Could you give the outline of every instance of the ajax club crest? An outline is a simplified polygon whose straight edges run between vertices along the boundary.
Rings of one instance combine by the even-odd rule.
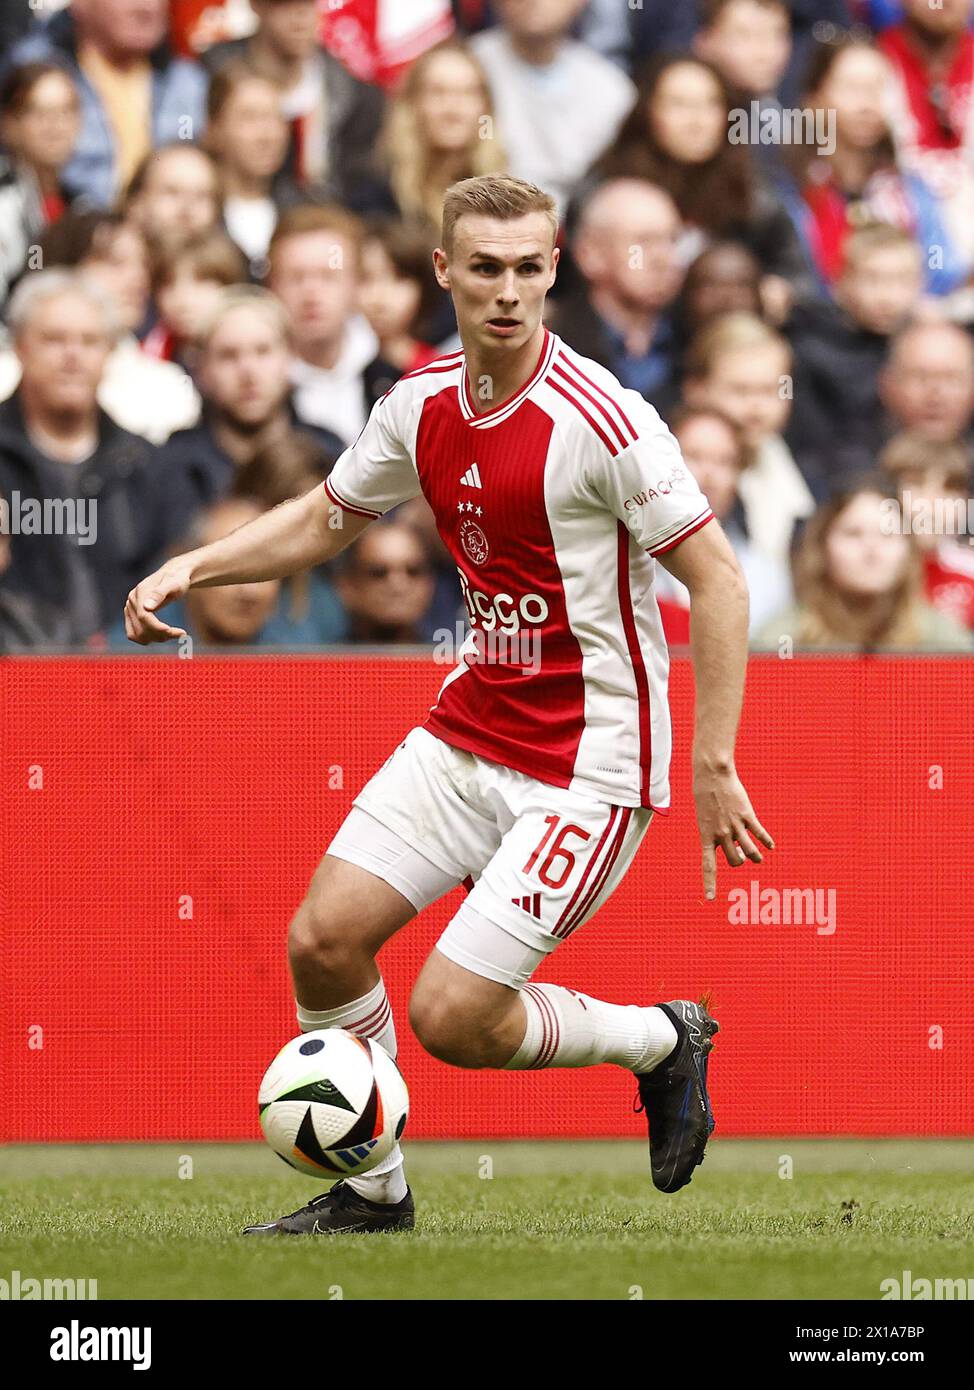
[[[460,542],[464,552],[471,562],[479,566],[485,564],[489,556],[489,546],[485,533],[474,520],[467,518],[461,522],[459,530]]]

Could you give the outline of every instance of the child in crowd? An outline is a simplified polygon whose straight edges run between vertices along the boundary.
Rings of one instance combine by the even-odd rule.
[[[384,219],[369,225],[362,243],[359,286],[359,306],[379,341],[378,354],[364,372],[367,410],[404,374],[425,366],[438,355],[437,349],[424,339],[424,331],[443,294],[433,278],[425,228]]]
[[[162,360],[176,361],[192,374],[195,370],[199,331],[216,309],[218,292],[221,288],[247,281],[247,264],[241,252],[226,235],[210,231],[191,240],[162,246],[153,257],[152,289],[159,316],[156,325],[143,341],[143,350]]]

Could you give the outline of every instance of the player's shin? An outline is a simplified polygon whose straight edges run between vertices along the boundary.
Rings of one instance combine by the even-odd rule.
[[[525,1031],[521,1046],[504,1067],[512,1070],[591,1066],[603,1063],[613,1063],[638,1073],[649,1072],[668,1056],[677,1043],[677,1034],[672,1022],[659,1008],[611,1004],[560,986],[531,983],[519,992],[525,1015]]]
[[[395,1060],[398,1051],[393,1017],[381,977],[373,989],[360,998],[328,1010],[309,1010],[296,1000],[297,1017],[301,1033],[331,1028],[341,1028],[358,1036],[373,1038]],[[368,1173],[343,1179],[346,1185],[371,1201],[397,1203],[407,1195],[401,1148],[397,1143],[385,1159]]]

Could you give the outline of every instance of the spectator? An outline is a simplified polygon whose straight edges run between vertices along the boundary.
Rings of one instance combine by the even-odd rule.
[[[259,26],[249,37],[216,43],[202,54],[202,61],[213,74],[228,63],[242,64],[273,83],[282,93],[282,111],[290,126],[290,144],[285,169],[299,187],[314,185],[319,196],[363,208],[368,186],[376,180],[371,158],[381,125],[384,103],[380,90],[353,77],[341,62],[319,44],[319,7],[316,0],[251,0]]]
[[[232,491],[239,470],[263,447],[285,440],[293,429],[312,433],[333,463],[341,451],[341,442],[326,431],[313,429],[298,418],[291,399],[288,380],[288,344],[286,311],[269,291],[250,285],[221,290],[216,308],[201,333],[198,378],[204,401],[203,417],[196,427],[174,433],[163,450],[161,463],[170,493],[169,509],[176,529],[187,527],[198,512]]]
[[[444,630],[454,636],[460,628],[468,627],[468,613],[459,588],[457,564],[438,530],[435,515],[426,498],[420,495],[400,505],[394,513],[397,520],[413,529],[424,547],[430,562],[434,588],[433,600],[423,625],[423,638],[435,643]]]
[[[403,218],[427,223],[431,248],[438,243],[444,193],[451,184],[463,178],[508,171],[505,156],[494,126],[494,110],[485,71],[469,47],[455,40],[448,40],[431,49],[413,63],[389,107],[381,145],[395,208]]]
[[[292,430],[286,437],[261,448],[238,472],[233,494],[256,498],[265,507],[271,507],[320,487],[330,471],[334,460],[313,435]],[[277,618],[286,625],[295,645],[318,646],[343,642],[347,632],[347,617],[335,590],[331,565],[321,565],[305,573],[292,576],[283,582]],[[322,491],[322,506],[331,505]]]
[[[10,522],[10,502],[0,489],[0,655],[30,651],[49,646],[69,646],[72,636],[68,615],[55,605],[26,592],[9,591],[4,584],[4,576],[9,569],[11,561]]]
[[[120,326],[126,333],[135,335],[148,314],[150,284],[148,247],[142,231],[121,214],[88,210],[69,212],[47,230],[40,243],[40,258],[45,268],[78,268],[100,284],[113,301]]]
[[[669,399],[675,383],[677,363],[671,310],[683,277],[676,253],[681,227],[678,211],[668,193],[645,180],[619,178],[599,186],[583,204],[573,243],[573,258],[584,283],[557,302],[554,318],[555,330],[578,351],[610,369],[622,383],[662,407]]]
[[[212,80],[208,100],[207,147],[217,160],[223,191],[223,220],[229,234],[249,260],[255,280],[266,274],[266,258],[281,204],[293,200],[293,190],[279,175],[287,152],[288,128],[281,111],[279,89],[271,82],[238,63],[223,66]]]
[[[812,514],[815,499],[782,436],[790,411],[793,392],[791,352],[785,339],[761,320],[745,313],[731,313],[714,320],[699,332],[690,345],[686,363],[685,397],[690,406],[722,409],[741,430],[752,461],[739,478],[738,491],[744,506],[748,533],[755,545],[775,562],[786,563],[796,523]]]
[[[893,109],[893,131],[899,160],[926,180],[940,201],[943,220],[968,272],[974,264],[974,88],[970,77],[974,63],[974,36],[970,31],[974,0],[903,0],[904,21],[884,31],[877,43],[892,64],[894,79],[888,99]]]
[[[61,169],[73,152],[80,128],[79,103],[75,88],[63,70],[50,64],[36,63],[10,69],[0,88],[0,139],[6,154],[0,157],[0,304],[4,300],[13,282],[26,267],[29,250],[46,227],[63,213],[69,200],[61,182]]]
[[[247,648],[290,648],[307,644],[305,631],[292,625],[278,612],[282,586],[278,579],[240,584],[193,588],[182,599],[165,605],[158,611],[164,621],[186,633],[196,651],[214,652]],[[210,544],[260,516],[266,508],[257,499],[235,494],[215,501],[199,514],[174,548],[179,553]],[[137,651],[125,637],[124,620],[119,619],[108,636],[111,648],[130,653]]]
[[[728,123],[732,100],[728,87],[716,69],[701,59],[685,56],[661,58],[650,67],[640,84],[637,100],[614,145],[598,163],[595,174],[605,177],[643,177],[669,191],[688,230],[682,254],[685,265],[714,239],[740,240],[756,254],[765,272],[763,293],[769,313],[773,308],[775,321],[782,321],[795,290],[803,290],[809,277],[805,259],[786,210],[767,179],[758,174],[749,146],[728,140]]]
[[[217,168],[211,156],[202,148],[187,141],[176,141],[151,151],[138,167],[126,191],[125,210],[127,219],[137,225],[150,245],[163,241],[170,245],[180,241],[185,242],[217,228],[219,222],[222,197]]]
[[[753,252],[741,243],[733,241],[717,241],[700,253],[687,269],[676,311],[681,340],[689,341],[707,323],[722,314],[734,312],[745,312],[759,317],[763,315],[761,267]]]
[[[613,141],[636,96],[632,82],[613,63],[570,37],[571,28],[583,8],[584,0],[496,0],[495,8],[500,24],[473,37],[470,45],[486,71],[497,114],[500,138],[508,154],[509,172],[546,189],[563,210],[579,179]]]
[[[134,331],[145,318],[148,302],[148,252],[141,232],[119,214],[70,211],[48,229],[40,241],[40,259],[46,268],[79,268],[111,298],[119,331],[99,387],[99,403],[122,428],[161,444],[173,429],[186,427],[197,419],[200,401],[191,380],[177,364],[152,359],[140,346]],[[0,352],[0,395],[8,394],[16,387],[19,371],[17,355],[9,349]]]
[[[152,261],[152,289],[159,316],[157,324],[144,340],[143,349],[150,355],[164,361],[176,361],[194,377],[198,364],[199,342],[205,325],[216,310],[220,290],[247,281],[247,266],[241,252],[228,237],[217,231],[204,233],[189,241],[180,240],[157,249]]]
[[[421,541],[412,528],[398,521],[370,526],[340,558],[336,576],[336,588],[348,616],[348,641],[358,644],[420,644],[423,640],[423,623],[433,600],[433,581],[429,560]]]
[[[796,605],[767,624],[754,640],[756,648],[790,650],[850,648],[859,651],[974,650],[974,639],[958,624],[926,603],[921,596],[920,556],[909,537],[889,525],[890,503],[895,500],[881,483],[867,480],[835,495],[817,511],[805,530],[795,563]]]
[[[882,410],[879,397],[879,378],[893,338],[916,310],[923,283],[923,261],[919,248],[907,234],[887,225],[880,224],[857,231],[845,241],[845,266],[837,285],[835,302],[816,300],[795,307],[788,330],[795,357],[795,400],[786,436],[806,477],[824,475],[831,486],[842,474],[871,470],[882,438]]]
[[[753,634],[788,605],[792,597],[789,569],[785,562],[772,560],[753,544],[748,535],[743,505],[738,492],[739,482],[749,462],[748,450],[740,430],[728,416],[712,408],[680,410],[671,420],[671,429],[679,443],[685,463],[701,488],[730,542],[744,574],[750,598],[750,630]],[[656,588],[659,597],[677,604],[686,616],[686,627],[679,635],[685,643],[689,635],[689,592],[661,566],[657,571]],[[670,641],[679,640],[672,632],[667,634]]]
[[[689,49],[696,29],[697,17],[695,0],[682,0],[675,5],[672,0],[640,0],[639,4],[620,5],[617,0],[590,0],[579,19],[578,36],[584,44],[610,59],[627,72],[631,72],[633,64],[651,53],[666,52],[682,52]]]
[[[591,0],[581,19],[580,32],[582,39],[630,70],[661,54],[685,53],[690,49],[701,21],[705,23],[710,7],[708,0],[633,0],[626,6],[616,0]],[[791,32],[791,62],[779,91],[782,101],[792,100],[795,68],[800,67],[814,28],[827,28],[832,30],[849,28],[852,18],[851,12],[857,0],[786,0]],[[476,4],[479,0],[457,0],[460,5]]]
[[[196,64],[173,57],[167,46],[168,0],[72,0],[67,7],[15,45],[10,56],[12,63],[39,62],[60,64],[74,81],[81,103],[81,138],[63,172],[64,185],[72,197],[83,195],[97,206],[109,208],[127,185],[140,162],[154,145],[197,137],[203,128],[206,76]]]
[[[339,208],[306,206],[293,208],[283,214],[271,242],[269,285],[288,311],[295,354],[290,367],[297,411],[304,420],[331,430],[347,443],[355,439],[366,422],[365,370],[378,354],[379,344],[375,334],[357,308],[362,225],[356,217]]]
[[[874,222],[885,222],[909,234],[923,250],[927,290],[933,294],[948,294],[965,277],[965,264],[946,227],[938,199],[919,173],[899,169],[887,115],[891,70],[888,61],[867,38],[850,33],[832,42],[814,44],[806,77],[803,105],[832,124],[834,146],[795,143],[784,150],[779,186],[814,273],[819,293],[829,296],[842,269],[844,243],[853,230]]]
[[[9,322],[21,368],[20,386],[0,407],[0,488],[8,498],[32,499],[52,509],[53,523],[38,534],[25,528],[13,536],[11,566],[4,586],[56,608],[67,616],[70,641],[83,644],[115,618],[130,589],[156,566],[167,539],[165,501],[160,490],[155,451],[143,440],[119,427],[97,404],[97,392],[116,331],[113,306],[99,286],[76,273],[50,269],[23,279],[10,300]]]
[[[362,242],[359,306],[379,342],[378,354],[364,372],[367,413],[404,373],[417,370],[436,358],[438,352],[426,339],[441,293],[434,277],[426,236],[422,227],[384,220],[371,223]]]
[[[913,431],[933,443],[970,443],[974,418],[974,345],[969,334],[960,328],[947,323],[925,323],[907,326],[893,340],[888,361],[880,376],[880,397],[887,411],[886,432],[891,434],[903,429]]]
[[[918,435],[903,433],[891,440],[880,456],[881,467],[896,485],[903,518],[922,554],[925,598],[940,612],[944,612],[969,629],[974,629],[974,545],[971,534],[971,452],[955,444],[934,444]]]
[[[761,108],[779,108],[778,92],[791,58],[791,16],[786,0],[700,0],[700,26],[693,43],[694,52],[716,67],[734,94],[745,102],[756,100]]]

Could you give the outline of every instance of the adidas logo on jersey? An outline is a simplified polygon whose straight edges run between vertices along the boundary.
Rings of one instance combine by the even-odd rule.
[[[541,919],[541,895],[538,891],[537,893],[526,895],[520,898],[512,898],[512,904],[536,918]]]
[[[481,479],[477,462],[475,461],[472,465],[462,477],[460,481],[460,485],[481,489],[483,486]]]

